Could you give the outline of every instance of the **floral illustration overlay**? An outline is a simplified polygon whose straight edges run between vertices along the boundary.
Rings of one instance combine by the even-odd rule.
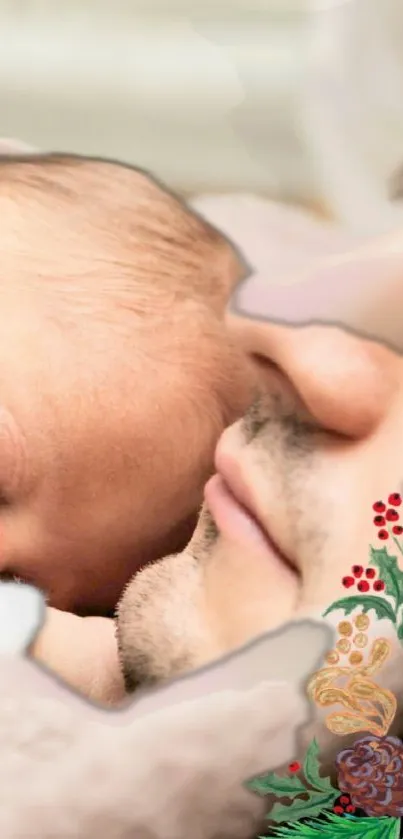
[[[324,723],[332,733],[341,737],[353,734],[360,734],[351,747],[340,750],[336,759],[337,786],[321,774],[319,747],[315,739],[311,742],[302,764],[293,762],[284,776],[271,772],[247,782],[247,787],[259,795],[277,799],[266,816],[271,825],[269,836],[316,838],[320,836],[377,839],[398,839],[403,823],[403,741],[388,734],[397,710],[396,697],[377,683],[377,675],[391,654],[391,642],[384,638],[378,638],[370,645],[368,637],[372,612],[380,620],[388,620],[393,624],[399,641],[403,643],[403,573],[398,566],[397,557],[388,552],[385,543],[389,540],[403,556],[403,547],[399,539],[403,534],[403,526],[399,524],[402,501],[400,493],[389,494],[387,502],[377,501],[373,506],[373,522],[378,538],[378,547],[370,547],[368,568],[355,564],[342,580],[342,585],[349,593],[328,606],[323,616],[342,610],[344,617],[338,624],[338,637],[334,649],[327,654],[325,666],[311,676],[307,688],[309,697],[319,707],[329,709]]]

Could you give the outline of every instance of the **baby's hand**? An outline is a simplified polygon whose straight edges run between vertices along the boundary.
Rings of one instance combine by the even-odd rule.
[[[126,696],[119,662],[114,620],[100,617],[79,617],[73,614],[47,607],[43,625],[28,651],[29,656],[58,676],[71,687],[91,700],[104,705],[116,705]]]

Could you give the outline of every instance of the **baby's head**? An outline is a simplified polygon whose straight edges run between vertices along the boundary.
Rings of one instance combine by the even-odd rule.
[[[206,478],[210,475],[215,444],[223,428],[243,411],[251,396],[244,364],[225,332],[221,320],[230,290],[242,278],[243,264],[225,238],[143,172],[116,163],[62,155],[4,158],[0,163],[0,245],[2,268],[0,279],[0,572],[25,578],[47,591],[51,605],[81,611],[111,610],[124,584],[140,565],[182,546],[190,535]]]

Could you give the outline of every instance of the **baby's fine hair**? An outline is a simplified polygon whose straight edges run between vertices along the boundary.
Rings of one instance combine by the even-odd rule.
[[[47,282],[54,288],[85,284],[102,293],[112,291],[123,303],[141,306],[142,290],[146,288],[148,301],[163,288],[173,300],[191,298],[222,291],[226,276],[245,273],[241,258],[229,241],[212,226],[147,172],[112,160],[65,154],[23,154],[0,157],[0,243],[3,265],[3,282],[25,280],[31,284]]]

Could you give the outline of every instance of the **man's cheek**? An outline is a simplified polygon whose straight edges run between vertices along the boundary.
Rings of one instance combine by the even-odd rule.
[[[205,591],[205,601],[206,619],[213,635],[223,643],[223,652],[231,650],[249,641],[264,632],[276,628],[294,616],[299,590],[298,577],[292,571],[276,561],[271,562],[267,554],[251,553],[250,548],[244,550],[238,545],[228,543],[224,538],[220,537],[204,567],[203,583]]]

